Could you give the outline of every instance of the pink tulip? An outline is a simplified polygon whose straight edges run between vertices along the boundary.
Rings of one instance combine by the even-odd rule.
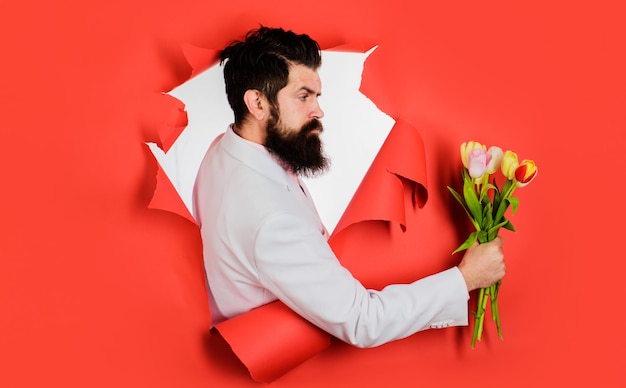
[[[474,150],[479,149],[486,150],[486,146],[478,142],[474,141],[468,141],[470,142],[465,142],[461,144],[460,149],[461,159],[463,164],[465,168],[469,168],[469,156]]]
[[[487,171],[487,169],[492,158],[492,155],[485,150],[481,148],[476,148],[469,153],[468,162],[468,169],[470,177],[476,180],[482,178]]]

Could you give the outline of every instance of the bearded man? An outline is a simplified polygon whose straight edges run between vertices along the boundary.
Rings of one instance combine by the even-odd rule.
[[[359,347],[371,347],[408,336],[421,330],[467,324],[469,291],[491,285],[504,277],[505,269],[501,239],[469,248],[459,265],[409,284],[392,284],[379,291],[367,289],[342,266],[327,243],[328,234],[300,177],[321,174],[329,167],[329,160],[324,154],[321,140],[323,112],[319,103],[322,87],[318,72],[321,62],[320,47],[308,36],[277,28],[262,27],[248,33],[243,40],[232,42],[221,54],[228,101],[234,113],[234,123],[212,143],[200,167],[194,189],[194,216],[201,228],[204,260],[213,325],[278,299],[304,318],[337,338]]]

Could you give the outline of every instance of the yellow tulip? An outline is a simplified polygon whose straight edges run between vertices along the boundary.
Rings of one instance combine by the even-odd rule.
[[[469,168],[469,156],[472,152],[473,150],[478,149],[486,150],[486,146],[480,143],[473,141],[469,141],[471,142],[465,142],[461,144],[460,149],[461,156],[462,162],[465,168]]]
[[[516,153],[512,151],[506,150],[503,155],[501,165],[501,170],[503,174],[507,179],[511,180],[515,180],[515,172],[519,165],[518,157]]]

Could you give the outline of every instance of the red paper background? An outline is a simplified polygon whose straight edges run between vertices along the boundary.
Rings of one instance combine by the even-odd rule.
[[[406,280],[447,267],[459,259],[448,255],[466,235],[454,226],[455,217],[462,217],[445,186],[458,181],[458,144],[470,139],[514,149],[523,158],[534,158],[541,168],[535,183],[519,191],[520,211],[512,218],[519,233],[505,233],[508,273],[500,297],[505,340],[500,342],[489,328],[484,341],[471,351],[468,328],[431,331],[373,349],[357,349],[338,343],[271,384],[276,387],[411,386],[422,384],[477,386],[498,383],[508,387],[539,385],[623,386],[623,352],[626,345],[622,257],[624,166],[621,143],[626,122],[626,72],[624,14],[619,2],[471,2],[389,1],[369,2],[323,0],[309,3],[232,1],[225,4],[198,0],[160,1],[27,1],[0,5],[2,148],[0,160],[0,387],[258,387],[217,336],[207,342],[208,308],[204,293],[199,233],[187,219],[147,207],[156,184],[156,166],[143,142],[157,140],[156,129],[170,114],[160,108],[158,92],[170,89],[189,75],[180,46],[220,47],[259,23],[310,33],[324,48],[354,41],[380,45],[366,62],[363,91],[389,115],[402,118],[420,130],[426,146],[429,200],[409,221],[400,245],[391,248],[370,240],[357,246],[364,261],[389,256],[389,272],[399,263],[415,260],[415,271],[396,274]]]

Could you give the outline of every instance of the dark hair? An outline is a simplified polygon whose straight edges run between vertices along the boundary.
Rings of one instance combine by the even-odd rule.
[[[252,89],[260,92],[268,99],[271,104],[275,105],[277,92],[287,85],[290,64],[300,64],[316,70],[321,66],[321,60],[320,49],[318,43],[305,34],[296,34],[291,31],[286,31],[281,28],[270,28],[262,26],[258,29],[249,31],[243,41],[232,41],[222,52],[220,58],[223,67],[227,98],[235,116],[235,123],[239,123],[247,117],[248,111],[243,99],[245,92]]]

